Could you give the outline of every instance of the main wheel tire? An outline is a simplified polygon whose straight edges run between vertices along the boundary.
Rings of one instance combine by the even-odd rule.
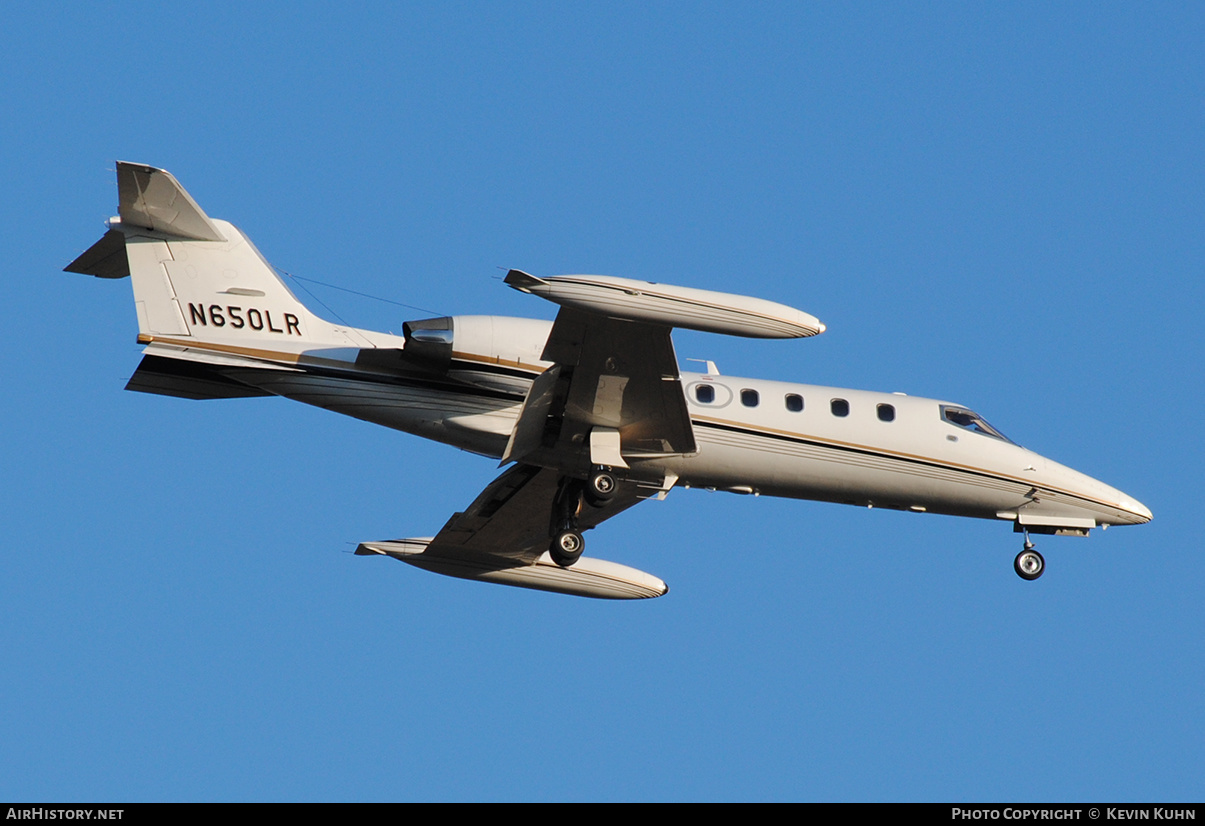
[[[565,530],[558,533],[553,539],[549,548],[550,557],[556,564],[562,567],[570,567],[581,557],[585,545],[583,536],[579,532],[571,530]]]
[[[618,482],[614,474],[607,471],[596,471],[589,476],[585,490],[587,500],[593,507],[600,507],[608,503],[614,496],[618,488]]]
[[[1035,580],[1043,574],[1045,567],[1044,557],[1039,553],[1031,548],[1024,550],[1016,556],[1014,563],[1014,569],[1020,578],[1030,581]]]

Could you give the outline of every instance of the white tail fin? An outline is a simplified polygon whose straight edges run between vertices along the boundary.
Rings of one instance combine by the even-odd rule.
[[[65,269],[105,277],[132,276],[141,340],[188,344],[211,343],[223,348],[266,348],[296,352],[314,344],[340,346],[351,343],[346,331],[312,314],[303,306],[241,231],[227,222],[209,218],[169,172],[144,165],[118,162],[119,218],[111,221],[106,235]]]

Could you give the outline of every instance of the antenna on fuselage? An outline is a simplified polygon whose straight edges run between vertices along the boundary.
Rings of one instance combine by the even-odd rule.
[[[704,363],[707,368],[707,375],[717,376],[721,374],[714,361],[694,358],[687,358],[686,361]]]

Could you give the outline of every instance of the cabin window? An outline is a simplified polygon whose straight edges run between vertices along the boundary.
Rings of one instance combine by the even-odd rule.
[[[759,403],[759,396],[758,391],[751,389],[742,389],[740,394],[742,404],[747,407],[756,407]]]
[[[877,415],[879,420],[885,422],[892,422],[895,418],[895,409],[893,405],[889,404],[879,404],[877,407]]]
[[[786,409],[792,412],[801,412],[804,408],[804,402],[803,397],[797,394],[788,394],[785,398]]]
[[[1003,434],[989,424],[978,414],[967,409],[949,405],[940,405],[942,420],[964,429],[1015,444]]]
[[[715,398],[715,391],[713,386],[706,384],[698,384],[695,389],[695,393],[697,401],[704,404],[709,404],[713,402]]]
[[[848,400],[836,398],[831,400],[830,405],[831,411],[834,416],[841,417],[845,417],[849,415],[850,409]]]

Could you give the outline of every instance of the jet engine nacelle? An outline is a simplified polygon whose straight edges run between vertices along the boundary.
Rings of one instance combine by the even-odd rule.
[[[546,369],[550,364],[540,359],[552,327],[551,321],[500,316],[469,315],[437,318],[404,322],[403,329],[405,339],[404,352],[408,358],[426,367],[474,385],[509,391],[525,392],[533,371]]]

